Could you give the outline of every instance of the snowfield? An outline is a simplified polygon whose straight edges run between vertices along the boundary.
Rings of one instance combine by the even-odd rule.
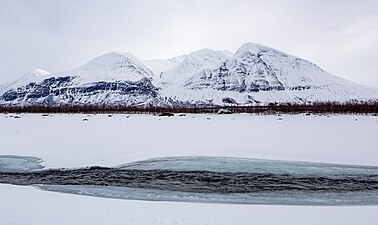
[[[263,116],[243,114],[237,115],[192,115],[169,117],[160,117],[149,115],[63,115],[20,114],[18,119],[9,114],[0,114],[0,155],[34,156],[43,160],[42,165],[48,168],[71,167],[79,167],[92,165],[105,166],[115,166],[131,162],[161,157],[182,156],[218,156],[316,162],[378,166],[378,141],[376,137],[378,130],[378,117],[355,115],[308,116],[302,115]],[[162,202],[155,202],[111,199],[82,196],[43,191],[36,188],[0,184],[0,225],[89,224],[207,224],[309,224],[351,225],[358,224],[371,225],[376,224],[378,206],[339,207],[335,206],[273,206]]]
[[[343,115],[337,116],[306,116],[302,115],[260,116],[243,114],[235,115],[188,115],[184,117],[160,117],[148,115],[114,115],[110,117],[106,115],[52,115],[46,118],[39,114],[22,114],[18,120],[3,114],[0,118],[0,130],[1,144],[0,155],[34,156],[43,160],[42,165],[49,168],[64,167],[80,167],[89,165],[112,166],[153,158],[175,156],[217,156],[315,162],[367,165],[378,165],[378,151],[376,147],[378,143],[376,136],[378,132],[378,117],[370,116]]]
[[[28,187],[5,185],[0,185],[0,225],[65,225],[69,224],[76,225],[123,225],[127,224],[134,225],[246,225],[254,224],[263,225],[281,224],[296,225],[354,225],[358,224],[371,225],[376,224],[376,218],[377,206],[342,207],[316,207],[308,206],[304,207],[292,206],[262,206],[240,205],[205,204],[167,202],[151,202],[108,199],[41,191],[32,187]]]

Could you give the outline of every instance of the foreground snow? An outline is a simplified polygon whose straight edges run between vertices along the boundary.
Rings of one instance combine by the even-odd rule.
[[[276,224],[305,225],[333,225],[337,224],[348,225],[362,224],[367,225],[375,224],[376,214],[378,207],[306,207],[284,206],[261,206],[209,204],[157,202],[152,202],[106,199],[81,196],[41,191],[32,187],[25,187],[6,185],[0,185],[0,215],[1,219],[0,224],[5,225],[18,225],[22,224],[35,225],[58,225],[75,224],[86,225],[105,224],[109,225],[124,224],[132,224],[145,225],[149,224],[168,225],[176,224],[185,225],[198,225],[243,224],[248,225],[252,224],[267,225]]]
[[[48,117],[27,114],[18,119],[5,115],[0,115],[0,132],[1,142],[0,155],[14,155],[33,156],[43,159],[43,165],[49,168],[60,167],[78,167],[90,165],[114,166],[130,162],[158,157],[181,156],[221,156],[338,163],[347,164],[378,165],[378,155],[376,134],[378,133],[378,117],[368,116],[310,116],[298,115],[290,116],[214,115],[188,115],[184,117],[157,117],[145,115],[115,115],[111,117],[104,115],[55,115]],[[374,225],[378,206],[336,207],[261,206],[157,202],[106,199],[48,192],[31,187],[0,185],[0,224],[56,225],[63,224],[196,224],[308,224],[337,225],[360,224]]]

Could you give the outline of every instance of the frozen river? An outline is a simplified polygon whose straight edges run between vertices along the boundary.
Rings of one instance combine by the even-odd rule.
[[[36,185],[44,190],[111,198],[163,201],[220,202],[224,203],[245,204],[308,205],[378,205],[378,167],[366,166],[354,166],[329,164],[279,161],[222,157],[181,157],[159,158],[127,164],[117,167],[91,167],[71,169],[56,169],[38,170],[38,159],[26,156],[21,164],[22,156],[4,156],[0,158],[2,162],[0,169],[0,183],[23,185]]]

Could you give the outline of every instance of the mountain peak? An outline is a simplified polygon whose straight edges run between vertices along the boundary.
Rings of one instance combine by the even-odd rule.
[[[31,82],[37,82],[48,77],[48,75],[51,75],[51,73],[43,69],[39,68],[37,68],[24,75],[24,76],[20,78],[13,83],[11,85],[12,88],[15,85],[23,85],[27,84]]]
[[[100,56],[93,59],[83,66],[84,67],[93,67],[91,66],[100,67],[115,67],[125,63],[126,62],[138,62],[138,60],[136,57],[129,53],[123,52],[111,52]]]
[[[251,53],[255,55],[262,52],[274,52],[280,54],[278,55],[282,55],[287,56],[287,54],[278,50],[272,48],[264,45],[252,42],[250,42],[242,45],[237,51],[235,55],[243,55],[246,53]]]
[[[188,55],[175,67],[163,74],[163,79],[167,82],[180,82],[185,80],[195,74],[205,69],[212,68],[217,66],[221,64],[232,56],[229,51],[219,51],[206,48],[192,52]]]
[[[152,77],[152,72],[136,57],[129,53],[123,52],[112,52],[100,56],[93,59],[81,67],[77,69],[59,74],[61,76],[71,76],[75,77],[75,82],[80,84],[88,82],[105,81],[118,81],[122,80],[137,81],[147,77],[148,78]]]
[[[43,69],[39,68],[38,68],[34,70],[27,74],[34,77],[44,76],[45,75],[50,75],[51,73]]]

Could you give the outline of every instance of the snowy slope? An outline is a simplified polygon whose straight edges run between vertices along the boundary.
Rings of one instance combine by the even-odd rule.
[[[8,84],[0,84],[0,104],[1,102],[1,98],[5,92],[19,88],[27,85],[31,83],[41,82],[42,81],[47,78],[52,74],[44,69],[38,68],[31,71],[15,81]]]
[[[205,69],[215,67],[219,65],[224,61],[231,57],[232,53],[225,51],[216,51],[209,49],[201,49],[203,50],[196,51],[191,53],[187,56],[175,67],[162,73],[161,77],[162,83],[166,83],[170,84],[179,85],[184,81],[192,76],[197,73]]]
[[[183,56],[179,56],[167,59],[146,60],[141,60],[141,62],[149,68],[153,73],[156,77],[160,77],[162,73],[164,73],[169,70],[179,65],[187,56],[188,55],[181,55]]]
[[[209,49],[203,49],[189,54],[168,59],[150,60],[142,60],[128,53],[113,52],[96,58],[79,68],[64,72],[51,74],[41,69],[33,71],[5,88],[0,95],[0,104],[17,105],[94,104],[125,105],[157,105],[162,106],[180,104],[210,104],[223,105],[230,101],[240,105],[263,104],[274,102],[295,102],[299,103],[319,101],[333,101],[342,102],[354,100],[366,101],[378,99],[378,89],[360,85],[330,74],[311,62],[259,44],[247,43],[240,47],[234,55],[228,51],[217,51]]]
[[[43,80],[49,77],[50,74],[51,76],[51,73],[43,69],[39,68],[35,69],[36,70],[31,71],[15,81],[8,86],[8,88],[16,88],[21,86],[26,85],[33,82],[38,82]]]
[[[29,73],[15,82],[13,83],[20,86],[28,84],[32,82],[40,82],[47,78],[56,77],[72,77],[72,84],[78,85],[102,81],[108,82],[119,81],[129,81],[134,82],[139,81],[145,78],[152,78],[153,74],[149,69],[134,56],[128,53],[118,52],[113,52],[98,57],[90,61],[84,65],[76,69],[52,74],[42,69],[37,69]]]
[[[128,53],[112,52],[98,57],[92,60],[83,66],[77,69],[57,74],[55,76],[63,77],[66,76],[71,76],[75,77],[74,84],[82,84],[101,81],[111,82],[114,81],[130,81],[135,82],[140,80],[144,78],[150,78],[154,75],[149,69],[134,56]]]
[[[188,90],[183,95],[190,95],[190,98],[205,99],[214,99],[219,105],[222,97],[230,97],[235,98],[237,102],[244,104],[262,102],[266,103],[271,102],[293,102],[316,101],[345,101],[353,99],[364,100],[372,98],[377,100],[378,96],[378,89],[370,88],[360,85],[332,75],[326,72],[314,64],[308,61],[259,44],[251,43],[247,43],[242,46],[231,59],[224,61],[222,65],[217,68],[204,70],[194,75],[186,80],[185,87],[190,90],[196,90],[197,97]]]
[[[328,85],[339,84],[347,84],[341,79],[331,75],[324,71],[316,65],[310,62],[297,57],[293,56],[287,54],[265,46],[253,43],[246,43],[238,50],[233,58],[224,62],[223,65],[213,70],[204,71],[189,80],[187,85],[196,87],[207,86],[211,86],[216,89],[223,90],[234,90],[240,92],[252,92],[276,90],[304,90]]]
[[[4,84],[0,84],[0,95],[4,94],[2,93],[6,91],[5,90],[7,86],[7,85]]]

